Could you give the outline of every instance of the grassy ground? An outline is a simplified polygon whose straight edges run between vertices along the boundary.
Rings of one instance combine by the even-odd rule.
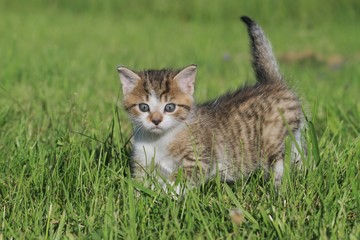
[[[52,238],[117,239],[221,239],[225,238],[342,239],[359,239],[360,233],[359,219],[360,99],[360,56],[358,24],[359,20],[360,4],[355,1],[279,1],[238,3],[234,1],[180,1],[176,4],[161,0],[126,3],[127,1],[36,1],[22,2],[2,0],[0,6],[0,239],[47,239]],[[309,150],[303,171],[286,171],[281,193],[276,194],[271,184],[262,184],[260,172],[254,174],[247,182],[241,181],[230,187],[217,181],[190,191],[183,199],[174,200],[160,189],[150,190],[144,189],[129,178],[125,143],[131,133],[131,127],[122,109],[117,107],[121,101],[120,86],[115,68],[119,63],[135,69],[170,67],[182,67],[192,63],[198,64],[199,68],[195,98],[201,101],[217,96],[246,82],[255,82],[249,63],[247,33],[237,16],[245,14],[257,19],[268,34],[285,75],[303,99],[313,127],[306,132]],[[246,219],[242,225],[236,226],[230,221],[228,210],[235,207],[243,210]],[[142,191],[141,197],[137,199],[135,189]]]

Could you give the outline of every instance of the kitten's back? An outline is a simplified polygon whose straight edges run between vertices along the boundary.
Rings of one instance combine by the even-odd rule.
[[[257,82],[254,86],[246,86],[222,96],[214,100],[197,106],[194,120],[190,126],[194,134],[198,140],[197,144],[204,144],[204,153],[212,148],[211,159],[204,160],[211,165],[212,160],[216,159],[218,166],[224,166],[218,168],[224,172],[223,178],[227,180],[235,180],[241,171],[245,175],[261,165],[267,172],[272,165],[278,173],[278,184],[281,179],[286,137],[290,131],[297,136],[302,126],[303,116],[299,98],[287,86],[280,72],[270,44],[261,28],[248,17],[241,17],[243,21],[247,26],[251,42],[251,51],[253,67],[256,76]]]

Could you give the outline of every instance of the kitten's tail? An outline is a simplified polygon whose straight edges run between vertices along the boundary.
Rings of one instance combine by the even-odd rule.
[[[273,54],[271,45],[260,26],[253,20],[246,16],[242,16],[241,19],[247,26],[251,42],[252,65],[256,75],[258,81],[262,83],[267,83],[277,81],[282,81],[282,76],[279,70],[274,54]]]

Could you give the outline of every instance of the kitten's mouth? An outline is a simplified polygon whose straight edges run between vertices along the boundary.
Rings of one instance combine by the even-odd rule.
[[[163,132],[163,129],[161,127],[155,126],[157,127],[153,127],[149,130],[153,133],[155,133],[159,134]]]

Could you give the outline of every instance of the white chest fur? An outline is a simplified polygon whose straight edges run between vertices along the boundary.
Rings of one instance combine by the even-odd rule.
[[[173,141],[174,137],[176,137],[176,132],[174,131],[162,136],[149,136],[139,135],[135,137],[133,156],[134,160],[139,164],[145,169],[149,170],[149,166],[155,166],[157,171],[165,177],[167,177],[177,169],[178,165],[178,160],[174,158],[168,149],[168,145]]]

